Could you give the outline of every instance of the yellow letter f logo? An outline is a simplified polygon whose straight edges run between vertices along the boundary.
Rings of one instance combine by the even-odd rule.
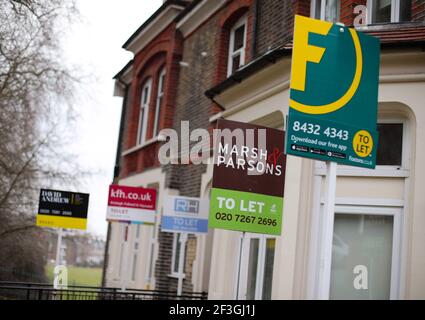
[[[307,62],[320,63],[324,54],[327,49],[317,46],[309,45],[309,33],[313,33],[325,36],[327,36],[334,24],[327,22],[308,18],[297,15],[295,17],[294,40],[292,62],[292,72],[290,89],[306,92]],[[350,86],[343,96],[336,100],[327,104],[319,105],[305,104],[295,100],[291,96],[290,103],[290,107],[300,112],[311,114],[324,114],[333,112],[347,105],[355,94],[359,86],[361,79],[363,67],[363,58],[361,45],[358,35],[354,29],[349,29],[354,45],[356,56],[356,66],[355,73]],[[318,89],[316,88],[309,88],[309,91]],[[340,37],[334,37],[336,42]],[[321,75],[326,78],[329,75]]]
[[[305,91],[305,87],[307,66],[307,62],[320,63],[321,60],[326,50],[325,48],[314,46],[308,44],[310,32],[326,36],[332,27],[332,23],[311,19],[296,14],[295,19],[293,53],[292,70],[291,89],[302,91]]]

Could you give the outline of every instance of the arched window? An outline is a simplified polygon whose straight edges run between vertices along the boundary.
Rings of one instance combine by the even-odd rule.
[[[229,76],[245,64],[245,56],[247,33],[247,16],[245,15],[238,20],[230,30],[229,49],[228,61],[227,76]]]
[[[151,91],[152,82],[150,78],[144,82],[141,93],[140,106],[139,118],[138,131],[137,141],[138,145],[139,145],[143,144],[146,140],[147,123],[148,119],[149,106]]]
[[[163,67],[160,72],[159,74],[158,81],[158,88],[156,100],[155,115],[154,121],[153,132],[152,137],[156,137],[158,135],[159,127],[160,114],[161,108],[163,101],[165,83],[165,79],[166,73],[165,67]]]

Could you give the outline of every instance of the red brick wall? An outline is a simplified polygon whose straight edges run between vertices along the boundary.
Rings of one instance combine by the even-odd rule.
[[[368,0],[344,0],[346,1],[341,1],[340,10],[340,21],[346,25],[347,26],[352,26],[354,22],[354,20],[356,16],[354,13],[354,8],[358,5],[366,5],[367,1]]]
[[[311,1],[309,0],[292,0],[293,6],[293,10],[294,14],[296,14],[306,16],[310,16],[310,11]]]
[[[159,120],[159,126],[158,131],[164,128],[172,127],[177,90],[177,81],[179,73],[179,61],[181,60],[182,42],[183,40],[175,28],[175,22],[169,26],[147,45],[142,51],[138,52],[135,56],[133,68],[133,77],[129,94],[129,106],[127,115],[123,141],[124,151],[136,146],[139,121],[141,89],[143,85],[148,78],[152,78],[152,83],[149,108],[146,140],[151,139],[153,131],[157,96],[159,75],[164,66],[166,70],[166,74],[164,86],[164,93]],[[119,178],[123,178],[130,174],[141,172],[148,168],[160,166],[157,157],[160,144],[158,142],[153,144],[128,155],[124,156],[123,167]]]
[[[415,21],[420,21],[424,22],[425,20],[425,0],[414,0],[412,4],[412,20]]]

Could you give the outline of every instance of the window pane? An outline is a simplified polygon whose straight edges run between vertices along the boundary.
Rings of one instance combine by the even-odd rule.
[[[153,274],[153,267],[154,251],[154,243],[152,242],[153,243],[149,246],[151,247],[150,252],[150,260],[148,276],[150,280],[151,279]]]
[[[119,271],[118,273],[121,278],[122,274],[122,269],[124,261],[123,260],[124,256],[123,258],[124,247],[124,243],[121,243],[120,250],[119,267]]]
[[[234,31],[234,43],[233,52],[234,52],[244,47],[245,27],[245,25],[242,25]]]
[[[333,22],[337,22],[339,19],[338,4],[338,0],[327,0],[326,6],[325,9],[325,20],[328,21]]]
[[[411,21],[412,17],[412,1],[410,0],[401,0],[400,3],[400,22],[406,22]]]
[[[180,244],[180,234],[176,234],[175,237],[175,242],[176,240],[175,247],[175,256],[173,270],[176,273],[178,273],[179,269],[180,250],[181,245]]]
[[[319,19],[321,18],[321,6],[322,0],[316,0],[315,4],[314,13],[314,18]]]
[[[256,282],[257,276],[258,259],[259,247],[259,239],[251,239],[250,242],[249,260],[248,265],[247,291],[246,298],[246,299],[251,300],[255,299]]]
[[[377,165],[386,165],[401,166],[402,162],[402,152],[403,130],[403,124],[391,124],[388,123],[384,124],[378,124],[377,128],[379,133],[379,140],[377,154]]]
[[[273,270],[275,250],[275,239],[267,239],[266,242],[265,264],[264,267],[264,277],[262,297],[263,300],[270,300],[271,298],[272,286],[273,274]]]
[[[139,144],[143,142],[144,136],[143,138],[144,133],[143,126],[144,122],[145,112],[146,108],[141,108],[140,111],[139,132],[138,142]]]
[[[160,78],[159,89],[159,90],[158,94],[162,94],[164,90],[165,74],[166,73],[163,73]]]
[[[131,278],[134,282],[136,274],[137,260],[137,254],[134,254],[133,260],[132,271]]]
[[[373,2],[372,15],[372,23],[380,23],[391,22],[391,0],[374,0]]]
[[[145,87],[143,93],[143,100],[142,100],[144,105],[146,105],[148,102],[149,88],[147,87]]]
[[[332,256],[330,295],[330,299],[389,299],[390,295],[391,271],[393,230],[393,216],[388,216],[345,214],[336,214],[335,217]],[[367,289],[356,289],[354,285],[355,278],[362,273],[353,274],[356,266],[363,266],[367,268],[367,278],[365,273],[363,273],[367,282]]]
[[[236,72],[239,68],[240,64],[240,54],[238,54],[234,56],[232,60],[232,74]]]

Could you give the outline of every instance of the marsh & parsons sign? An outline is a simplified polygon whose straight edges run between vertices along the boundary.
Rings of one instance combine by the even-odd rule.
[[[238,122],[219,119],[217,125],[217,130],[227,130],[242,133],[243,141],[239,142],[234,139],[226,139],[222,136],[218,137],[215,145],[214,168],[210,204],[209,227],[266,234],[280,235],[281,231],[286,160],[284,153],[284,131]],[[260,144],[261,132],[263,135],[265,145]]]

